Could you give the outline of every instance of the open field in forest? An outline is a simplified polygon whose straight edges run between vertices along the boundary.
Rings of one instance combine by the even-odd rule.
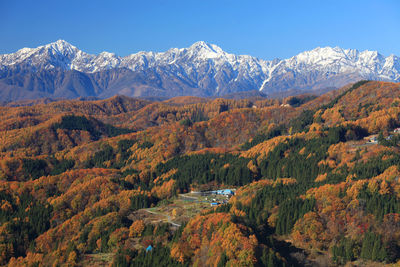
[[[95,253],[91,254],[88,254],[84,255],[84,258],[82,262],[82,266],[97,266],[102,267],[109,266],[112,261],[114,254],[115,253]]]
[[[222,204],[228,201],[229,197],[223,195],[209,194],[202,194],[195,192],[193,193],[181,194],[169,200],[165,200],[159,203],[157,206],[150,208],[138,210],[132,213],[129,218],[133,220],[141,219],[148,223],[157,223],[162,222],[169,223],[173,226],[178,227],[183,223],[185,223],[195,216],[203,211],[203,210],[211,208],[211,203],[218,203]]]

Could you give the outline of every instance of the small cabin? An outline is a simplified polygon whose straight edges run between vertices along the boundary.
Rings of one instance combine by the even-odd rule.
[[[225,196],[230,195],[234,195],[234,192],[230,189],[226,189],[222,190],[218,190],[217,193],[219,195],[227,195]]]
[[[224,191],[223,189],[223,194],[226,195],[234,195],[234,192],[230,189],[225,189]]]
[[[221,203],[215,202],[210,203],[210,204],[213,208],[213,206],[217,206]]]

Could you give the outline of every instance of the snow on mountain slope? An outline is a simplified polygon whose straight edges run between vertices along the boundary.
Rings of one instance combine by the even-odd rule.
[[[321,88],[321,83],[328,86],[330,82],[334,81],[332,87],[339,87],[348,82],[345,76],[353,76],[359,79],[383,80],[400,82],[400,70],[399,66],[400,62],[398,57],[394,56],[385,57],[375,51],[367,51],[359,52],[358,50],[327,47],[321,48],[319,47],[314,50],[303,52],[291,58],[283,60],[275,67],[260,90],[271,90],[273,86],[278,87],[280,83],[289,77],[292,87],[297,89],[306,88],[314,88],[314,84]],[[301,83],[303,81],[307,82]]]
[[[21,73],[48,71],[77,71],[87,74],[96,88],[95,92],[100,92],[104,95],[116,93],[142,95],[147,95],[158,90],[163,91],[165,95],[171,94],[176,95],[185,94],[216,95],[258,89],[264,93],[277,92],[288,90],[318,89],[339,87],[349,82],[359,79],[384,80],[400,82],[400,61],[398,57],[393,55],[385,57],[375,51],[362,51],[332,47],[317,48],[310,51],[303,52],[289,59],[268,61],[245,55],[237,55],[226,53],[218,46],[200,41],[187,48],[173,48],[165,52],[141,52],[124,57],[120,57],[112,53],[104,52],[97,55],[87,54],[65,41],[59,40],[53,43],[35,48],[24,48],[12,54],[0,55],[0,78],[9,78]],[[123,75],[116,73],[124,70],[129,70],[138,74],[133,75],[123,71]],[[12,82],[7,80],[7,90],[11,90]],[[70,82],[69,90],[74,90],[74,82]],[[113,75],[109,75],[109,71],[113,71]],[[23,87],[29,89],[31,85]],[[97,73],[108,73],[103,75]]]

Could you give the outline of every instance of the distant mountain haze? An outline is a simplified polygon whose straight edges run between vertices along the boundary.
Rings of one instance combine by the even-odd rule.
[[[301,53],[289,59],[268,61],[245,55],[237,55],[226,53],[218,46],[200,41],[187,48],[173,48],[165,52],[141,52],[124,57],[120,57],[112,53],[104,52],[97,55],[87,54],[65,41],[60,40],[53,43],[35,48],[22,48],[15,53],[0,55],[0,101],[11,101],[49,97],[54,98],[65,98],[90,97],[106,98],[116,95],[123,95],[135,97],[169,97],[189,95],[196,96],[221,96],[235,93],[258,90],[265,95],[284,95],[291,92],[319,92],[341,87],[346,84],[363,79],[400,82],[400,58],[394,55],[386,57],[375,51],[362,51],[332,47],[319,48]]]

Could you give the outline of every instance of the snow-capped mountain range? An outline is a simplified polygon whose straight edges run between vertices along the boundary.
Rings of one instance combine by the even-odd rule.
[[[215,96],[244,91],[257,90],[267,94],[291,90],[306,91],[340,87],[348,83],[363,79],[393,81],[400,82],[400,58],[394,55],[386,57],[375,51],[362,51],[332,47],[319,48],[301,53],[289,59],[268,61],[245,55],[237,55],[226,53],[218,46],[200,41],[187,48],[173,48],[165,52],[141,52],[124,57],[120,57],[112,53],[104,52],[97,55],[87,54],[65,41],[60,40],[53,43],[35,48],[23,48],[15,53],[0,55],[0,100],[6,101],[31,98],[48,97],[72,98],[82,96],[108,97],[117,94],[132,96],[173,96],[184,95]]]

